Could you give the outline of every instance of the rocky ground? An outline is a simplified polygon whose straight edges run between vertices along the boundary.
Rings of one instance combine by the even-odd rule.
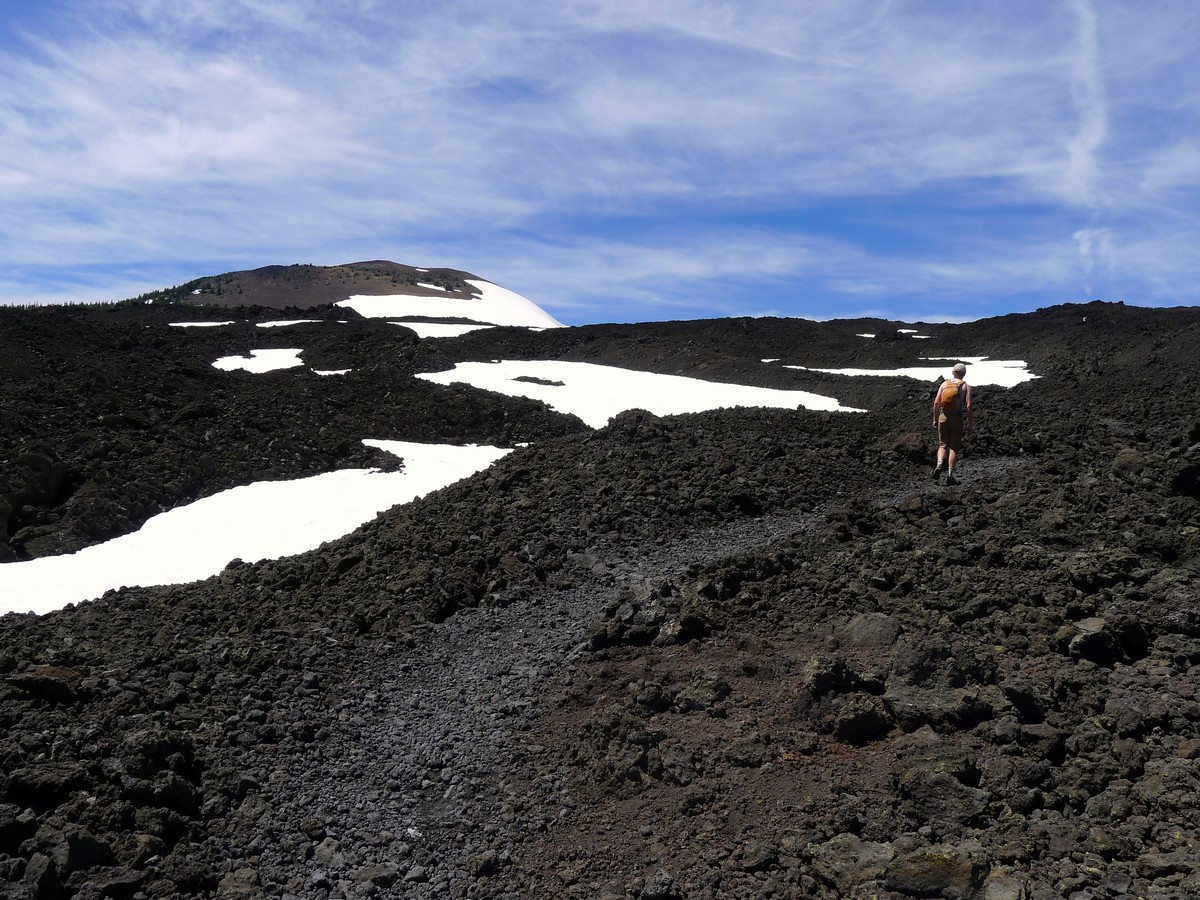
[[[422,343],[381,322],[251,331],[171,329],[169,310],[3,311],[0,550],[16,560],[76,548],[131,529],[158,510],[245,481],[378,463],[358,437],[485,442],[522,447],[480,475],[386,514],[349,537],[295,558],[229,569],[194,586],[123,590],[57,614],[0,618],[0,889],[24,897],[231,897],[694,898],[707,897],[1184,898],[1200,896],[1200,610],[1200,414],[1194,373],[1200,314],[1091,304],[957,326],[925,326],[930,342],[856,338],[896,325],[732,320],[524,332],[502,330]],[[832,393],[867,415],[741,410],[662,418],[630,411],[597,432],[535,404],[412,379],[452,361],[503,357],[582,359],[700,377]],[[1009,390],[979,389],[979,419],[957,487],[930,481],[929,385],[786,370],[762,358],[809,365],[909,365],[936,353],[1027,359],[1043,379]],[[346,380],[209,372],[212,358],[251,347],[304,346],[317,367],[355,367]]]

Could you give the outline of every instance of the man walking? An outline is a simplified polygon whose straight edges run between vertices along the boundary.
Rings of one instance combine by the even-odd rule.
[[[962,452],[964,434],[970,434],[973,428],[972,411],[972,388],[965,381],[966,367],[962,362],[953,367],[951,378],[943,381],[936,392],[933,403],[933,427],[938,432],[939,442],[936,467],[931,476],[937,482],[945,472],[945,484],[950,485],[956,484],[955,469],[958,455]]]

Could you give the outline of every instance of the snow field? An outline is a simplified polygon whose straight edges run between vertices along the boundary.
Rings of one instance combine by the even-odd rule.
[[[613,416],[632,408],[645,409],[658,415],[701,412],[720,408],[743,407],[804,408],[835,411],[858,412],[866,411],[840,405],[836,399],[804,391],[784,390],[718,383],[685,377],[649,373],[587,363],[556,361],[506,361],[494,363],[464,362],[445,372],[421,374],[417,377],[439,384],[466,383],[478,388],[512,396],[540,400],[559,412],[576,415],[592,428],[603,427]]]
[[[953,358],[923,357],[928,361],[945,360],[940,366],[916,366],[885,370],[849,368],[837,369],[816,368],[793,365],[783,366],[791,369],[815,371],[850,376],[897,376],[932,382],[948,377],[954,364],[961,360],[967,367],[966,381],[972,385],[1010,387],[1040,377],[1029,372],[1026,361],[1016,360],[991,360],[986,357],[961,357]]]
[[[469,299],[450,296],[436,297],[401,294],[374,296],[355,295],[335,305],[352,309],[360,315],[371,318],[397,318],[414,316],[448,319],[463,319],[488,325],[503,326],[519,326],[539,328],[563,327],[561,323],[530,301],[520,295],[486,281],[468,279],[467,284],[477,291],[479,296]]]
[[[217,574],[234,558],[252,562],[303,553],[347,534],[385,510],[454,483],[488,467],[511,451],[488,446],[456,446],[368,440],[363,442],[404,458],[404,471],[387,473],[371,469],[342,470],[304,479],[257,483],[234,488],[150,518],[137,532],[66,555],[0,565],[0,614],[11,612],[45,613],[72,603],[95,599],[114,587],[184,584]]]
[[[303,365],[300,355],[302,351],[298,349],[250,350],[249,356],[235,356],[223,357],[213,362],[213,366],[224,371],[243,370],[258,374],[276,370],[298,367]]]
[[[285,327],[302,324],[315,323],[321,322],[323,320],[311,319],[301,319],[299,320],[281,320],[256,323],[256,327],[262,328]]]
[[[392,324],[406,328],[416,333],[420,339],[430,338],[455,337],[475,331],[496,327],[492,325],[398,321],[393,321]]]

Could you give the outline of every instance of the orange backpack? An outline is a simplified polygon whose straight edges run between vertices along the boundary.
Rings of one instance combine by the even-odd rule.
[[[961,412],[960,406],[959,391],[964,382],[951,380],[944,381],[941,391],[941,408],[942,412],[948,414]]]

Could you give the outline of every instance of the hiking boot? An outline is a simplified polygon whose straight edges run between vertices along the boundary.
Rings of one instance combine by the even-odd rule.
[[[938,482],[945,471],[944,466],[938,464],[933,470],[931,475],[931,479],[936,482]]]
[[[957,484],[957,480],[952,469],[946,472],[945,482],[944,480],[945,485],[949,486]]]

